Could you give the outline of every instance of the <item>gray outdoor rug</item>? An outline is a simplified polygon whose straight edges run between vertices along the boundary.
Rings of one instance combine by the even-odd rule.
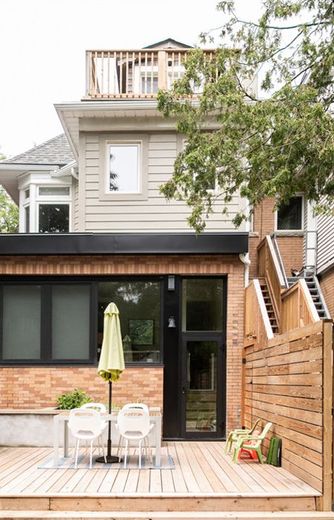
[[[142,469],[175,469],[175,465],[172,457],[162,449],[161,452],[161,462],[160,466],[155,466],[155,458],[142,456]],[[59,462],[57,466],[54,465],[53,458],[51,455],[37,467],[44,469],[74,469],[74,455],[67,458],[59,458]],[[93,458],[92,469],[123,469],[123,462],[117,463],[100,463],[95,461],[98,453],[93,452]],[[77,469],[89,469],[89,452],[82,451],[79,453]],[[138,469],[138,455],[135,453],[131,453],[127,460],[127,469]]]

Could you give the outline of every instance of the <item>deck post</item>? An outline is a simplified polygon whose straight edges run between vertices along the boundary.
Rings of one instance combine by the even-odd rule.
[[[159,49],[158,54],[158,88],[161,89],[166,89],[167,87],[167,55],[166,51],[160,51]]]
[[[322,511],[332,511],[332,474],[333,426],[332,412],[333,402],[333,397],[332,393],[333,387],[333,324],[332,320],[323,320],[323,494],[319,501],[319,505]]]

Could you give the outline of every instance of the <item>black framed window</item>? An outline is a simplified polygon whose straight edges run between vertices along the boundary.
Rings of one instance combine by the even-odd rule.
[[[303,200],[302,196],[297,196],[291,198],[288,203],[282,205],[278,208],[277,213],[277,230],[303,230],[303,220],[302,216],[303,210]]]
[[[39,206],[39,233],[64,233],[69,231],[69,204],[48,204],[41,203]]]
[[[96,349],[94,343],[94,332],[96,320],[94,310],[94,291],[91,283],[34,283],[22,282],[21,284],[17,282],[6,283],[1,286],[0,295],[1,310],[0,314],[1,328],[0,338],[1,354],[0,359],[1,363],[22,362],[35,364],[44,363],[85,363],[94,361]]]
[[[112,281],[103,281],[98,284],[98,347],[101,347],[103,332],[103,324],[104,310],[111,301],[117,304],[120,314],[120,320],[124,351],[125,363],[161,363],[161,307],[161,284],[160,280],[133,280],[125,279]]]

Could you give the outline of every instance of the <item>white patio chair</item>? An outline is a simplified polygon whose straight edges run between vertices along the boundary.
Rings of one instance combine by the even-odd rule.
[[[77,468],[77,464],[80,441],[82,440],[90,442],[90,468],[92,468],[93,441],[97,438],[99,449],[101,449],[106,463],[106,459],[101,435],[106,425],[106,421],[103,420],[99,412],[93,409],[77,408],[70,410],[68,426],[71,433],[76,440],[75,453],[75,468]]]
[[[120,435],[120,439],[118,451],[118,456],[121,448],[122,441],[124,441],[124,468],[126,468],[128,452],[129,441],[138,441],[139,459],[139,469],[141,469],[143,444],[144,442],[146,456],[147,458],[148,436],[154,425],[150,424],[150,420],[148,408],[146,405],[139,403],[129,403],[122,408],[119,413],[117,419],[117,426]]]

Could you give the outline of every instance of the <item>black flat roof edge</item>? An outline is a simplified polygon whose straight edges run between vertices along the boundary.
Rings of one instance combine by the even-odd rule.
[[[192,233],[163,233],[159,234],[151,233],[79,233],[57,234],[0,234],[0,255],[96,255],[143,254],[233,254],[246,253],[248,249],[248,232],[223,232],[221,233],[203,233],[199,235]]]

